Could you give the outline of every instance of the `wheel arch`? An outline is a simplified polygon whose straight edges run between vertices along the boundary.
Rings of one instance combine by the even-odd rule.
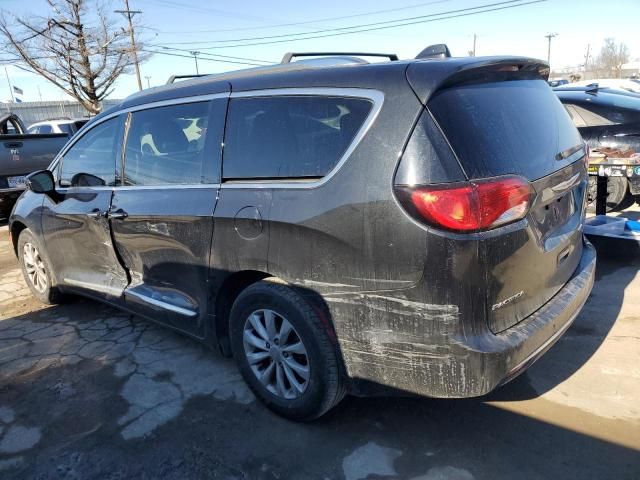
[[[16,221],[13,221],[10,227],[10,237],[12,242],[14,253],[17,258],[18,254],[17,248],[18,246],[18,240],[20,235],[23,230],[27,229],[27,225],[17,219]]]
[[[266,272],[254,270],[243,270],[231,274],[227,276],[215,294],[215,302],[214,307],[215,317],[214,328],[217,345],[221,353],[226,357],[231,357],[231,352],[229,337],[229,317],[233,304],[242,291],[251,285],[264,279],[273,276]]]

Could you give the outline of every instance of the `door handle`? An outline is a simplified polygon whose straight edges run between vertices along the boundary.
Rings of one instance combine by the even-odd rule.
[[[95,220],[97,220],[101,218],[106,218],[107,216],[107,212],[105,211],[101,211],[100,209],[96,208],[90,212],[86,213],[86,216]]]
[[[112,219],[124,219],[128,217],[128,215],[125,211],[121,209],[116,209],[118,210],[112,211],[110,212],[109,217]]]

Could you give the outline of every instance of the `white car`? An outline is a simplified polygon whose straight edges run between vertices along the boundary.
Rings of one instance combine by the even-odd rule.
[[[559,86],[556,88],[561,88],[584,87],[596,84],[600,87],[604,88],[608,88],[612,90],[619,90],[627,92],[640,93],[640,83],[630,79],[594,79],[590,80],[584,80]]]
[[[62,119],[60,120],[52,120],[40,122],[30,125],[26,132],[29,134],[41,134],[64,133],[71,136],[77,132],[82,126],[88,122],[88,119]]]

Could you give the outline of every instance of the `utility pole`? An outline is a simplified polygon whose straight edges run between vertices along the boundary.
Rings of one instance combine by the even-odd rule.
[[[147,81],[147,87],[150,88],[150,80],[151,76],[145,76],[145,78]]]
[[[547,60],[550,65],[551,46],[551,39],[559,35],[556,33],[550,33],[544,37],[548,39],[548,56]]]
[[[585,61],[584,65],[585,77],[588,70],[588,67],[590,55],[590,44],[588,44],[587,47],[585,57]]]
[[[476,44],[477,36],[474,32],[473,37],[473,57],[477,56],[476,55]]]
[[[143,12],[140,10],[131,10],[129,7],[129,0],[124,0],[125,4],[125,10],[115,10],[114,13],[121,13],[126,17],[128,21],[132,52],[134,56],[134,61],[137,79],[139,90],[143,90],[141,79],[138,57],[133,24],[132,19],[136,14],[140,14]]]
[[[198,67],[197,56],[202,52],[196,51],[190,51],[190,54],[194,56],[196,70],[196,74],[199,75],[199,71]]]
[[[5,65],[4,70],[5,68],[5,73],[7,80],[11,96],[12,102],[15,103],[15,99],[13,91],[13,89],[8,73],[7,67]]]

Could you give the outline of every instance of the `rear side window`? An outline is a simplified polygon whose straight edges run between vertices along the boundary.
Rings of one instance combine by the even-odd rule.
[[[49,125],[42,125],[38,127],[38,133],[41,134],[48,134],[53,133],[53,130],[51,126]]]
[[[555,158],[558,154],[581,144],[582,140],[569,115],[547,83],[542,80],[516,80],[508,81],[461,85],[437,92],[429,102],[428,106],[451,144],[468,176],[473,179],[508,174],[519,174],[531,180],[540,178],[566,165]]]
[[[73,133],[72,127],[71,124],[58,124],[58,128],[59,128],[61,132],[65,133],[68,135],[72,135]]]
[[[210,102],[199,102],[150,109],[134,112],[131,117],[126,146],[124,176],[124,185],[142,185],[193,184],[211,183],[211,169],[206,159],[205,143],[209,114]]]
[[[226,128],[223,168],[223,179],[321,178],[330,172],[353,141],[372,108],[372,102],[368,99],[345,97],[321,96],[279,96],[231,99]]]

